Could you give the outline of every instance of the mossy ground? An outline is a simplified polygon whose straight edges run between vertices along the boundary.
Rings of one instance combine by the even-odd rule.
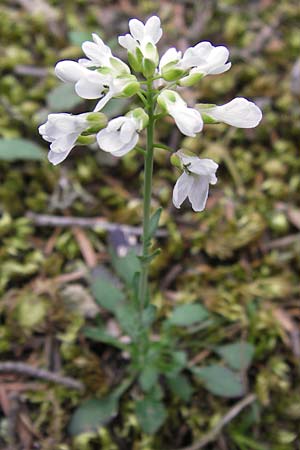
[[[81,57],[80,43],[96,30],[118,52],[116,35],[127,32],[128,17],[145,18],[154,12],[161,16],[165,33],[159,47],[186,46],[205,40],[226,45],[231,49],[233,68],[224,75],[204,78],[195,94],[199,102],[222,104],[239,95],[254,100],[264,111],[263,122],[254,130],[237,130],[224,125],[208,126],[196,139],[182,138],[170,121],[160,123],[156,138],[175,148],[183,146],[220,162],[219,183],[212,188],[207,208],[202,214],[194,214],[187,205],[178,211],[172,207],[171,196],[176,174],[163,150],[156,153],[153,198],[153,206],[163,206],[162,226],[168,231],[168,237],[161,240],[162,254],[155,260],[152,270],[152,292],[161,318],[165,317],[176,303],[199,301],[216,316],[213,324],[192,334],[182,332],[181,341],[191,360],[198,357],[200,363],[214,362],[211,347],[245,339],[255,345],[255,355],[249,373],[249,391],[257,393],[259,406],[245,410],[226,427],[219,438],[207,449],[254,449],[291,450],[300,448],[299,340],[300,200],[299,144],[300,138],[300,6],[298,1],[184,1],[180,2],[55,0],[5,1],[0,4],[1,71],[0,86],[0,133],[4,138],[26,137],[46,147],[38,135],[37,127],[52,110],[80,113],[88,106],[53,90],[60,85],[53,72],[53,66],[60,59]],[[63,387],[12,375],[1,375],[0,406],[0,448],[7,448],[10,435],[14,448],[51,450],[126,449],[173,450],[197,440],[226,412],[233,402],[210,394],[198,383],[191,402],[186,405],[173,396],[167,399],[169,418],[156,438],[143,435],[138,427],[131,400],[125,396],[121,405],[121,415],[96,435],[85,435],[72,442],[66,431],[71,413],[78,404],[92,393],[104,394],[122,378],[125,361],[119,353],[107,346],[97,345],[81,335],[82,326],[91,320],[96,309],[85,279],[91,262],[87,253],[82,251],[75,228],[37,227],[25,216],[29,212],[77,216],[99,216],[121,224],[138,225],[141,220],[141,192],[142,158],[131,153],[120,160],[108,158],[97,150],[80,147],[61,167],[54,168],[47,162],[1,162],[0,185],[1,216],[0,223],[1,361],[17,360],[59,371],[82,381],[87,387],[84,396]],[[85,229],[82,234],[98,264],[108,264],[107,234]],[[12,393],[19,398],[19,423],[14,434],[10,430],[10,417],[5,408],[12,400]],[[111,104],[110,115],[122,113],[123,102]],[[61,275],[72,273],[67,282]]]

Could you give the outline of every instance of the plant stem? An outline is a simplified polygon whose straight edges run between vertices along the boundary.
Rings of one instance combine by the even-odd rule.
[[[149,237],[149,230],[151,206],[152,179],[153,169],[153,158],[154,148],[153,144],[154,128],[154,101],[152,87],[152,81],[147,81],[147,111],[149,118],[147,129],[147,142],[144,169],[143,217],[143,230],[142,241],[143,245],[142,254],[143,258],[142,265],[139,288],[139,294],[140,310],[142,313],[147,303],[148,285],[149,262],[147,258],[149,255],[149,248],[150,244]]]

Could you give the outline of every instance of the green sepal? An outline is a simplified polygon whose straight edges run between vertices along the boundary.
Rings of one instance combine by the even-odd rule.
[[[142,70],[142,65],[141,63],[136,57],[133,53],[129,52],[128,53],[128,62],[131,68],[136,72],[141,72]]]
[[[76,144],[81,145],[90,145],[94,143],[95,141],[95,136],[85,136],[81,135],[77,138],[76,143]]]
[[[154,63],[151,59],[145,58],[144,57],[143,64],[143,68],[142,72],[145,77],[147,78],[152,77],[155,71],[156,67],[155,61]]]

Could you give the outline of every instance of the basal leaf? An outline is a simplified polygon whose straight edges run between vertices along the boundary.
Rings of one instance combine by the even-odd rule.
[[[236,342],[236,343],[224,345],[216,348],[216,352],[221,356],[222,356],[225,361],[232,369],[237,370],[246,370],[250,365],[253,358],[254,353],[255,349],[253,345],[249,343],[245,342]]]
[[[112,395],[99,399],[92,399],[88,400],[78,407],[73,414],[70,422],[68,428],[69,434],[73,436],[83,433],[96,431],[102,426],[106,424],[117,414],[118,408],[118,401],[116,397]]]
[[[94,280],[91,285],[92,292],[95,298],[95,300],[99,305],[112,312],[114,312],[118,306],[125,298],[123,292],[111,281],[107,279],[98,277]]]
[[[242,381],[241,377],[236,373],[229,369],[225,367],[217,365],[213,365],[200,368],[193,368],[192,371],[196,376],[202,380],[206,388],[212,393],[219,396],[233,398],[242,396],[245,392],[245,388]]]
[[[81,98],[75,93],[73,84],[66,83],[65,84],[61,84],[56,87],[52,90],[51,90],[47,96],[47,103],[51,111],[57,112],[61,112],[71,110],[83,102],[83,99]]]
[[[132,287],[134,276],[136,272],[140,272],[141,269],[139,260],[134,251],[130,250],[126,256],[118,256],[115,251],[112,251],[112,263],[117,273],[124,282],[130,287]]]
[[[146,398],[136,403],[136,414],[139,422],[144,432],[149,434],[153,434],[161,427],[165,420],[167,416],[166,410],[163,404],[159,401],[150,398]]]
[[[19,160],[45,160],[46,154],[43,149],[33,142],[29,140],[23,139],[0,139],[0,160],[12,161]]]
[[[193,393],[193,389],[191,384],[186,376],[182,374],[178,374],[177,376],[167,378],[167,383],[174,395],[176,395],[185,401],[189,401]]]
[[[175,308],[171,316],[168,321],[173,325],[180,326],[189,326],[195,324],[204,320],[208,317],[208,313],[206,309],[202,306],[198,304],[184,304],[186,305],[181,305]]]

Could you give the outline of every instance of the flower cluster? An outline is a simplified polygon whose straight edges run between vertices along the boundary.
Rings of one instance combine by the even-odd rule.
[[[257,126],[263,116],[258,106],[244,98],[236,98],[223,105],[199,104],[190,107],[176,90],[182,86],[192,86],[206,76],[221,74],[230,69],[229,52],[225,46],[214,46],[209,42],[201,42],[182,53],[174,48],[169,48],[160,59],[156,44],[162,36],[160,19],[154,15],[145,24],[135,18],[129,21],[130,34],[119,37],[119,44],[128,51],[128,65],[113,55],[110,49],[97,34],[92,34],[93,42],[84,42],[82,48],[86,57],[75,61],[59,61],[55,68],[55,73],[63,82],[72,83],[77,94],[84,99],[97,99],[94,111],[77,115],[65,114],[50,114],[46,123],[39,127],[39,132],[46,141],[50,142],[49,161],[55,165],[63,161],[76,144],[89,143],[95,139],[102,150],[118,157],[123,156],[137,146],[140,132],[148,126],[150,114],[152,122],[169,114],[184,135],[193,137],[203,129],[203,125],[222,122],[241,128],[251,128]],[[187,196],[196,212],[205,209],[209,185],[217,183],[216,172],[218,166],[214,161],[189,155],[183,150],[179,150],[171,160],[182,172],[174,187],[173,202],[178,209]],[[131,110],[124,116],[114,118],[108,122],[105,116],[101,111],[111,98],[130,97],[134,95],[142,102],[142,106]],[[151,105],[148,97],[151,93]]]

